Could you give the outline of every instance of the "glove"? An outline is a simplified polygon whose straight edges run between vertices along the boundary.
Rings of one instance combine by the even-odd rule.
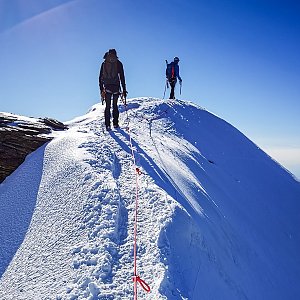
[[[180,86],[182,83],[182,79],[179,79]]]
[[[123,91],[123,94],[122,92],[124,99],[124,105],[127,106],[126,99],[128,92],[127,91]]]
[[[123,90],[123,94],[122,92],[124,99],[124,104],[126,107],[126,99],[128,92],[125,90]]]

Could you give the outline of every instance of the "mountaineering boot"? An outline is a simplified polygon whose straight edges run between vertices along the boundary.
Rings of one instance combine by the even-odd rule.
[[[117,124],[113,124],[113,126],[115,129],[120,127],[119,126],[118,124]]]
[[[106,126],[106,130],[109,131],[111,131],[111,127],[110,126]]]

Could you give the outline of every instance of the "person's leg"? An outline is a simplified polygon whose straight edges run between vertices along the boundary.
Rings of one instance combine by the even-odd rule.
[[[111,98],[112,94],[107,92],[106,91],[105,97],[105,101],[106,105],[104,113],[105,117],[105,125],[106,127],[110,127],[110,121],[111,115],[110,111],[111,105]]]
[[[170,94],[170,98],[168,99],[174,99],[175,98],[175,94],[174,89],[175,91],[175,86],[176,82],[175,81],[173,81],[171,82],[170,83],[171,90]]]
[[[118,102],[119,94],[113,94],[113,125],[116,127],[120,126],[119,125],[119,117]]]

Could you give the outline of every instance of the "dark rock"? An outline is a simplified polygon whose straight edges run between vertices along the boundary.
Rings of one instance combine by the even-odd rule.
[[[51,127],[55,130],[65,130],[69,128],[63,123],[59,121],[52,118],[47,118],[47,117],[42,119],[45,124],[50,126]]]
[[[68,129],[66,125],[54,119],[46,118],[43,119],[27,118],[4,113],[0,113],[0,183],[23,163],[27,155],[34,151],[47,142],[53,139],[51,135],[52,130],[63,130]]]
[[[17,120],[17,117],[11,116],[4,116],[4,115],[0,113],[0,126],[5,126],[3,125],[11,123]]]

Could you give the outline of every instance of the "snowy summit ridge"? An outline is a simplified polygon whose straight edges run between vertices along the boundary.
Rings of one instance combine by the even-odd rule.
[[[58,134],[56,138],[28,156],[24,163],[0,185],[0,277],[0,299],[133,299],[133,229],[135,201],[135,178],[127,128],[129,127],[137,165],[141,172],[139,176],[138,243],[137,265],[138,273],[152,288],[148,294],[138,286],[139,299],[298,299],[300,295],[298,280],[300,276],[300,183],[290,174],[230,124],[192,103],[148,98],[138,98],[128,100],[128,118],[123,106],[120,112],[120,128],[109,132],[104,131],[103,106],[95,104],[90,112],[69,122],[69,130]]]

